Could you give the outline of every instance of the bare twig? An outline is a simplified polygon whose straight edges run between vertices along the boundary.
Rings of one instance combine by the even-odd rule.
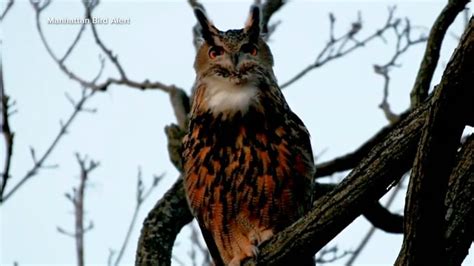
[[[113,54],[113,51],[107,48],[103,42],[100,38],[95,25],[94,23],[90,23],[93,35],[94,38],[97,44],[115,66],[119,73],[122,80],[128,80],[128,79],[123,68],[118,59],[118,56]],[[86,10],[86,18],[87,18],[91,21],[93,21],[92,15],[93,7],[92,7],[86,3],[88,2],[84,1],[84,6]]]
[[[417,44],[421,43],[426,42],[427,38],[425,36],[421,35],[417,38],[414,39],[411,37],[412,29],[409,19],[405,19],[405,24],[401,21],[395,25],[392,29],[395,35],[396,39],[395,52],[390,60],[386,63],[382,65],[374,65],[374,72],[380,75],[384,78],[383,97],[382,101],[379,106],[383,111],[387,119],[390,123],[394,123],[399,120],[399,116],[392,112],[389,105],[388,100],[390,77],[389,72],[395,67],[401,66],[397,63],[397,59],[406,52],[407,52],[409,48]]]
[[[318,169],[315,174],[315,178],[319,178],[331,175],[338,172],[349,170],[357,166],[358,163],[372,150],[374,146],[382,140],[394,129],[396,124],[391,124],[384,127],[372,137],[354,151],[336,158],[329,161],[316,164],[316,169]],[[406,112],[400,116],[403,117],[407,116],[410,113]]]
[[[12,196],[24,183],[32,177],[36,175],[40,169],[48,168],[48,166],[43,165],[47,159],[63,137],[68,133],[68,130],[72,123],[80,112],[89,112],[94,111],[85,107],[86,102],[92,98],[95,95],[96,91],[90,91],[83,87],[82,91],[81,96],[77,102],[72,101],[73,105],[73,111],[69,116],[65,123],[60,121],[60,128],[58,133],[44,153],[37,159],[35,150],[32,147],[31,150],[33,161],[33,167],[29,170],[27,172],[15,186],[6,193],[0,200],[2,203]],[[101,68],[94,80],[98,79],[101,76],[104,64],[102,60],[101,64]],[[71,101],[70,97],[66,96],[70,101]]]
[[[113,264],[113,258],[116,252],[114,251],[116,250],[109,249],[109,254],[108,258],[107,263],[108,266],[112,266]]]
[[[74,49],[81,38],[83,33],[85,29],[86,23],[83,23],[76,36],[73,42],[69,47],[61,59],[59,59],[59,61],[62,65],[64,63],[66,59],[67,59]]]
[[[81,27],[74,40],[64,55],[60,58],[57,57],[50,46],[43,32],[41,24],[41,12],[50,4],[50,0],[42,3],[33,0],[29,0],[35,12],[36,18],[36,26],[42,42],[49,55],[66,75],[77,82],[83,87],[92,89],[94,91],[84,98],[79,100],[73,113],[66,123],[62,123],[60,132],[46,152],[40,160],[35,160],[34,166],[17,185],[10,192],[7,197],[22,185],[27,179],[36,174],[37,170],[42,166],[42,162],[46,159],[59,140],[65,133],[67,129],[80,110],[85,111],[95,111],[83,108],[83,106],[86,100],[93,96],[95,91],[106,90],[110,84],[126,85],[133,88],[146,89],[160,89],[168,93],[178,122],[184,128],[186,124],[186,116],[189,111],[189,99],[183,90],[173,85],[166,85],[160,82],[150,82],[147,80],[140,82],[129,80],[126,75],[116,56],[114,56],[111,50],[106,47],[99,37],[99,35],[94,25],[91,26],[94,39],[99,46],[106,55],[114,64],[119,71],[121,79],[109,78],[104,82],[100,84],[97,83],[99,75],[91,81],[85,79],[80,77],[72,71],[65,65],[65,61],[72,52],[79,41],[85,29],[85,24]],[[86,13],[86,17],[92,18],[92,12],[98,5],[100,1],[83,1]],[[102,58],[100,68],[100,73],[104,68],[104,61]],[[68,100],[72,103],[71,97],[67,96]],[[0,196],[0,203],[2,199]]]
[[[143,183],[142,176],[142,172],[140,167],[138,171],[137,182],[136,203],[132,218],[127,231],[123,242],[119,252],[115,260],[113,260],[113,255],[114,257],[115,252],[111,250],[109,257],[109,265],[118,266],[122,258],[127,246],[129,242],[130,236],[135,225],[138,214],[143,203],[149,196],[154,189],[156,188],[163,177],[163,175],[157,176],[155,175],[152,183],[148,189],[145,188]]]
[[[439,59],[441,47],[444,37],[449,27],[455,19],[457,15],[461,12],[469,1],[470,0],[449,0],[448,2],[437,18],[432,27],[428,39],[424,55],[413,87],[410,95],[411,101],[411,109],[417,106],[427,98],[431,82],[433,76]]]
[[[356,166],[363,156],[365,156],[380,139],[384,137],[393,127],[394,122],[381,129],[380,131],[354,151],[345,155],[339,157],[330,161],[317,164],[317,168],[318,170],[315,177],[322,177],[330,175],[337,172],[348,170]],[[401,39],[398,39],[396,48],[396,52],[389,62],[384,65],[375,65],[374,70],[384,76],[386,73],[388,78],[388,70],[397,65],[396,60],[409,48],[408,43],[412,43],[412,45],[422,42],[424,37],[422,36],[414,40],[408,38],[409,34],[406,29],[401,31]],[[407,111],[398,115],[389,115],[389,121],[396,121],[410,113]],[[384,96],[381,105],[388,104],[387,98],[388,96],[388,80],[384,86]],[[399,31],[394,28],[395,33]],[[405,41],[401,40],[405,39]]]
[[[117,56],[113,55],[112,51],[106,47],[100,39],[93,23],[90,24],[92,29],[95,40],[98,45],[119,71],[121,78],[118,79],[109,77],[103,83],[97,83],[97,80],[91,81],[81,77],[68,68],[64,63],[65,59],[70,54],[70,50],[74,47],[80,38],[83,30],[79,31],[78,35],[66,53],[62,58],[58,58],[47,41],[46,37],[43,32],[41,22],[41,15],[43,10],[48,7],[50,0],[42,4],[33,0],[29,0],[35,12],[36,18],[36,26],[42,42],[51,58],[54,60],[59,67],[67,76],[80,84],[81,86],[89,88],[93,90],[105,91],[111,84],[121,85],[125,85],[129,87],[143,90],[148,89],[158,89],[168,93],[177,88],[173,85],[166,85],[160,82],[151,82],[147,80],[140,82],[134,81],[127,78],[122,67],[118,61]],[[99,1],[88,2],[90,1],[85,1],[84,6],[86,10],[86,15],[91,19],[91,14],[94,8],[98,5]]]
[[[330,34],[329,39],[325,46],[317,56],[314,62],[306,67],[289,80],[279,87],[283,88],[287,87],[300,79],[311,71],[322,66],[331,61],[342,57],[364,46],[370,42],[378,38],[383,38],[383,34],[390,29],[396,27],[400,20],[398,19],[394,19],[395,8],[389,8],[388,17],[383,27],[375,31],[375,32],[359,41],[356,37],[361,30],[363,26],[361,15],[359,13],[356,21],[352,23],[350,29],[345,33],[339,37],[335,37],[334,29],[336,20],[333,14],[329,14],[330,26]]]
[[[200,252],[203,257],[203,260],[202,265],[211,265],[211,258],[208,250],[207,247],[203,246],[199,238],[200,233],[198,229],[196,228],[194,224],[190,224],[191,232],[191,238],[192,248],[190,256],[191,256],[191,260],[195,263],[196,257],[195,258],[196,253],[195,249],[196,249]]]
[[[0,18],[0,22],[2,22],[6,15],[9,11],[13,5],[14,4],[14,0],[9,0],[6,5],[6,6],[2,13],[1,11]]]
[[[337,246],[335,246],[328,248],[324,248],[319,251],[316,257],[316,263],[322,263],[320,264],[328,263],[332,263],[338,260],[343,258],[352,253],[352,251],[348,251],[346,250],[341,252]]]
[[[80,167],[80,179],[78,187],[72,189],[72,193],[66,193],[65,195],[68,200],[70,200],[74,207],[75,223],[75,229],[74,233],[68,232],[60,227],[57,227],[58,232],[74,238],[76,242],[77,266],[85,266],[84,257],[84,235],[93,228],[93,224],[92,220],[86,228],[84,225],[84,210],[85,192],[89,176],[90,173],[99,166],[99,162],[93,160],[89,160],[86,155],[82,159],[79,153],[75,153],[76,159]]]
[[[9,109],[15,104],[10,101],[9,97],[5,92],[3,76],[3,65],[1,55],[0,56],[0,106],[1,110],[2,124],[1,131],[4,137],[5,141],[5,162],[3,170],[1,174],[0,199],[1,204],[3,196],[9,177],[10,179],[10,169],[13,152],[14,134],[11,130],[9,123],[9,118],[12,113]]]

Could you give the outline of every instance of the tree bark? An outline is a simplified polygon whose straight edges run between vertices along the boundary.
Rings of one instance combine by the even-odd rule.
[[[465,7],[469,0],[449,0],[447,4],[443,9],[432,26],[426,46],[425,52],[416,78],[415,83],[410,95],[411,97],[411,108],[415,107],[422,103],[427,98],[432,78],[436,69],[440,54],[442,43],[445,35],[449,27],[458,15]]]
[[[193,217],[190,212],[184,194],[184,185],[180,176],[177,181],[173,186],[156,205],[148,215],[143,224],[136,254],[135,265],[171,265],[171,261],[172,249],[177,235],[185,225],[192,221]]]
[[[445,203],[446,209],[446,218],[447,228],[445,234],[447,265],[449,266],[460,265],[467,255],[471,244],[474,238],[474,168],[474,135],[471,135],[464,144],[463,148],[459,154],[457,163],[451,175],[449,182],[447,195]]]
[[[445,224],[444,219],[445,212],[444,201],[447,189],[448,179],[455,161],[456,153],[467,120],[470,107],[474,102],[474,91],[473,87],[474,67],[474,19],[471,20],[464,34],[443,75],[443,79],[436,90],[426,121],[423,127],[421,140],[418,149],[407,194],[405,213],[405,230],[403,246],[395,265],[421,265],[431,261],[435,262],[440,265],[446,265],[446,259],[444,237]]]

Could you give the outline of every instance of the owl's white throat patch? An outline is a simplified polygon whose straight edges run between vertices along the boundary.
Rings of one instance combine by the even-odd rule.
[[[226,80],[218,78],[207,79],[207,87],[205,96],[208,107],[213,113],[227,113],[231,114],[240,111],[244,114],[248,109],[256,99],[258,91],[257,87],[253,83],[241,84],[235,84]]]

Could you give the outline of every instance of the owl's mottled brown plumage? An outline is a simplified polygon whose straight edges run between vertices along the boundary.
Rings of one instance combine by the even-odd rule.
[[[203,42],[197,53],[195,67],[197,74],[188,133],[184,140],[184,182],[187,197],[192,213],[196,217],[211,254],[216,265],[239,265],[244,258],[257,255],[257,246],[301,217],[311,204],[313,169],[313,159],[308,132],[303,123],[290,109],[278,86],[272,70],[273,60],[270,50],[259,35],[259,8],[253,7],[248,21],[244,29],[221,32],[210,23],[200,9],[195,11],[202,28]],[[308,257],[307,262],[311,263],[312,259]]]

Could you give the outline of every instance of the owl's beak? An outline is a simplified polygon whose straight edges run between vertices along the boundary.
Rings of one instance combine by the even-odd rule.
[[[234,66],[234,68],[237,68],[239,61],[240,57],[240,53],[238,52],[239,53],[235,53],[231,55],[231,60]]]

